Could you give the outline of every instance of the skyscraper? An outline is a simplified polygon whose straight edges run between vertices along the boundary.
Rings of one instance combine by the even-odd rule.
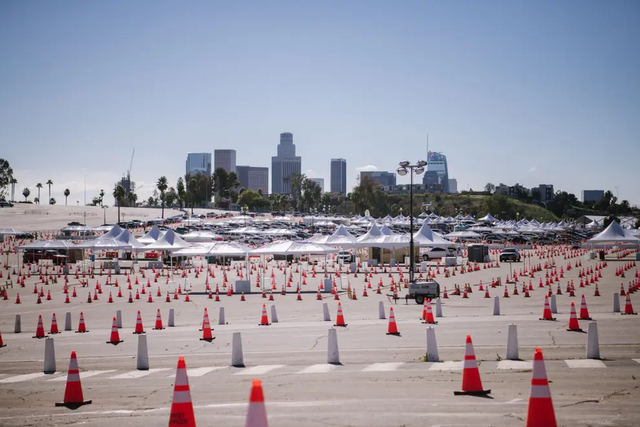
[[[209,176],[211,175],[211,153],[188,153],[186,163],[186,175],[195,175],[199,173]]]
[[[269,169],[265,167],[237,166],[236,171],[241,188],[242,187],[256,191],[262,190],[263,195],[268,195],[268,173]]]
[[[293,135],[290,133],[282,133],[280,136],[280,142],[277,148],[277,156],[272,156],[272,183],[271,194],[290,194],[290,184],[288,179],[293,173],[301,174],[301,157],[296,155],[296,148],[293,142]]]
[[[449,193],[453,194],[458,193],[457,184],[457,179],[453,178],[449,178],[448,182],[449,184]]]
[[[385,190],[392,190],[396,185],[396,173],[389,172],[385,171],[360,171],[360,181],[367,177],[378,183]]]
[[[331,159],[331,179],[330,188],[331,192],[335,192],[339,193],[346,194],[346,160],[341,158]]]
[[[433,171],[437,172],[443,189],[443,193],[449,193],[449,179],[448,172],[447,159],[445,155],[441,153],[436,152],[428,151],[427,162],[427,172]],[[424,180],[429,174],[425,174],[425,176],[423,179],[423,184],[427,184]]]
[[[214,150],[214,171],[219,168],[223,168],[229,173],[236,172],[236,150],[232,149],[220,149],[218,150]]]

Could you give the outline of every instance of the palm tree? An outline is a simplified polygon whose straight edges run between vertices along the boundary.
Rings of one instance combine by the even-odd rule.
[[[37,183],[36,186],[38,193],[37,200],[38,198],[38,203],[39,205],[40,195],[40,189],[44,186],[40,183]]]
[[[103,206],[103,199],[105,194],[104,189],[101,189],[99,194],[100,196],[100,204],[102,208]]]
[[[184,182],[182,177],[180,177],[177,182],[176,191],[177,189],[177,194],[179,205],[180,210],[182,210],[184,202],[185,202],[185,189]]]
[[[118,222],[121,222],[120,217],[120,211],[121,205],[126,195],[126,192],[123,186],[119,184],[115,184],[117,185],[114,188],[113,195],[115,199],[118,206]]]
[[[168,182],[166,177],[165,176],[161,176],[158,180],[156,186],[160,192],[160,197],[162,204],[162,218],[164,219],[165,197],[165,191],[167,190],[168,186]]]
[[[50,178],[46,183],[47,186],[48,184],[48,188],[49,198],[47,199],[51,200],[51,187],[53,184],[52,180]]]
[[[19,183],[18,182],[16,178],[11,178],[10,182],[12,187],[11,188],[11,197],[12,201],[15,201],[15,184]]]
[[[64,193],[65,199],[65,207],[67,204],[67,199],[70,194],[70,190],[67,188],[66,190],[65,188],[63,195]]]
[[[189,194],[189,196],[191,200],[191,215],[193,215],[193,211],[195,202],[197,197],[198,187],[198,182],[196,178],[191,176],[187,184],[187,190]]]
[[[28,188],[24,188],[22,193],[25,198],[25,202],[28,201],[28,198],[30,194],[30,190]]]

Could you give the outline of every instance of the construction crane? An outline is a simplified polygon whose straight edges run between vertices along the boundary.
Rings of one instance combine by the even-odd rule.
[[[127,177],[129,180],[130,182],[131,178],[131,171],[134,158],[135,153],[135,149],[134,147],[132,154],[130,164],[130,166],[127,173]]]
[[[123,177],[120,183],[123,187],[124,187],[127,194],[135,191],[135,185],[131,180],[131,171],[134,157],[135,153],[135,149],[134,147],[132,154],[129,168],[126,174],[126,177],[123,173]]]

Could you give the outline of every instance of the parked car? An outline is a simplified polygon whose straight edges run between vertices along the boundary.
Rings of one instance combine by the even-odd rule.
[[[426,252],[422,253],[422,259],[425,261],[436,259],[440,259],[446,257],[451,257],[456,256],[456,252],[454,248],[448,248],[435,247],[431,248],[428,248]]]
[[[1,201],[0,202],[0,208],[7,207],[13,207],[13,204],[9,202],[3,200]]]
[[[341,251],[339,252],[338,253],[337,258],[343,262],[345,264],[355,262],[355,255],[351,253],[348,251]]]
[[[502,262],[508,261],[513,262],[520,262],[521,260],[521,256],[519,252],[516,248],[506,248],[500,253],[499,257],[499,261]]]

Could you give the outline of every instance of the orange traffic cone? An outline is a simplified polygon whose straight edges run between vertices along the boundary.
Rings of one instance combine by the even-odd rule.
[[[37,339],[44,338],[45,338],[46,335],[45,334],[43,324],[42,317],[43,316],[39,315],[36,334],[33,338],[39,338]]]
[[[427,299],[425,303],[426,307],[426,311],[423,323],[430,324],[436,324],[438,323],[434,318],[430,299]]]
[[[268,424],[261,380],[255,379],[253,382],[250,397],[249,404],[245,426],[252,427],[268,427]]]
[[[78,326],[78,331],[77,329],[76,333],[85,333],[89,331],[86,328],[86,327],[84,319],[83,312],[80,313],[80,318]]]
[[[1,348],[6,346],[7,345],[3,343],[2,335],[0,331],[0,348]]]
[[[140,311],[137,312],[137,317],[135,329],[133,333],[134,334],[141,334],[145,333],[144,329],[143,328],[142,320]]]
[[[64,398],[62,403],[55,403],[55,407],[63,406],[74,409],[87,404],[91,404],[92,400],[84,400],[80,378],[76,352],[72,350],[65,390]]]
[[[270,325],[265,304],[263,304],[261,319],[259,326],[268,326]]]
[[[571,309],[570,313],[569,326],[567,330],[567,331],[571,331],[582,332],[582,330],[579,325],[578,319],[576,314],[576,310],[574,302],[571,302]]]
[[[623,315],[637,315],[637,314],[633,309],[630,297],[631,296],[627,293],[626,297],[625,308]]]
[[[176,375],[174,384],[174,391],[170,415],[169,425],[179,425],[187,427],[194,427],[196,426],[193,406],[191,398],[186,365],[183,356],[180,356],[178,361]]]
[[[555,321],[556,319],[552,317],[551,309],[550,308],[549,301],[547,296],[545,296],[545,301],[544,305],[543,318],[540,318],[540,320]]]
[[[388,330],[387,335],[393,335],[400,336],[400,334],[397,328],[397,324],[396,323],[394,314],[393,307],[390,307],[389,319],[388,326]]]
[[[156,330],[160,330],[165,329],[163,326],[162,320],[161,313],[160,309],[157,310],[157,315],[155,325],[153,329]]]
[[[465,356],[463,368],[462,391],[454,391],[454,395],[466,395],[483,396],[489,394],[492,390],[483,390],[479,372],[470,335],[467,335],[466,341]]]
[[[113,317],[112,328],[111,333],[110,340],[105,343],[116,345],[124,341],[120,340],[116,317]]]
[[[210,324],[209,316],[207,311],[205,311],[203,321],[202,332],[203,330],[203,337],[199,340],[202,340],[210,342],[214,339],[216,339],[212,336],[212,332]]]
[[[581,303],[580,314],[579,318],[582,320],[592,320],[589,315],[589,314],[586,302],[585,296],[583,293]]]
[[[345,321],[341,305],[340,301],[338,304],[337,315],[337,320],[335,325],[334,326],[346,327],[347,325],[345,322]]]
[[[57,322],[55,313],[53,313],[52,317],[51,326],[49,334],[56,334],[60,333],[57,324]]]
[[[549,427],[556,427],[557,425],[548,381],[542,352],[540,348],[536,348],[534,357],[530,396],[526,423],[526,427],[536,427],[540,426]]]

